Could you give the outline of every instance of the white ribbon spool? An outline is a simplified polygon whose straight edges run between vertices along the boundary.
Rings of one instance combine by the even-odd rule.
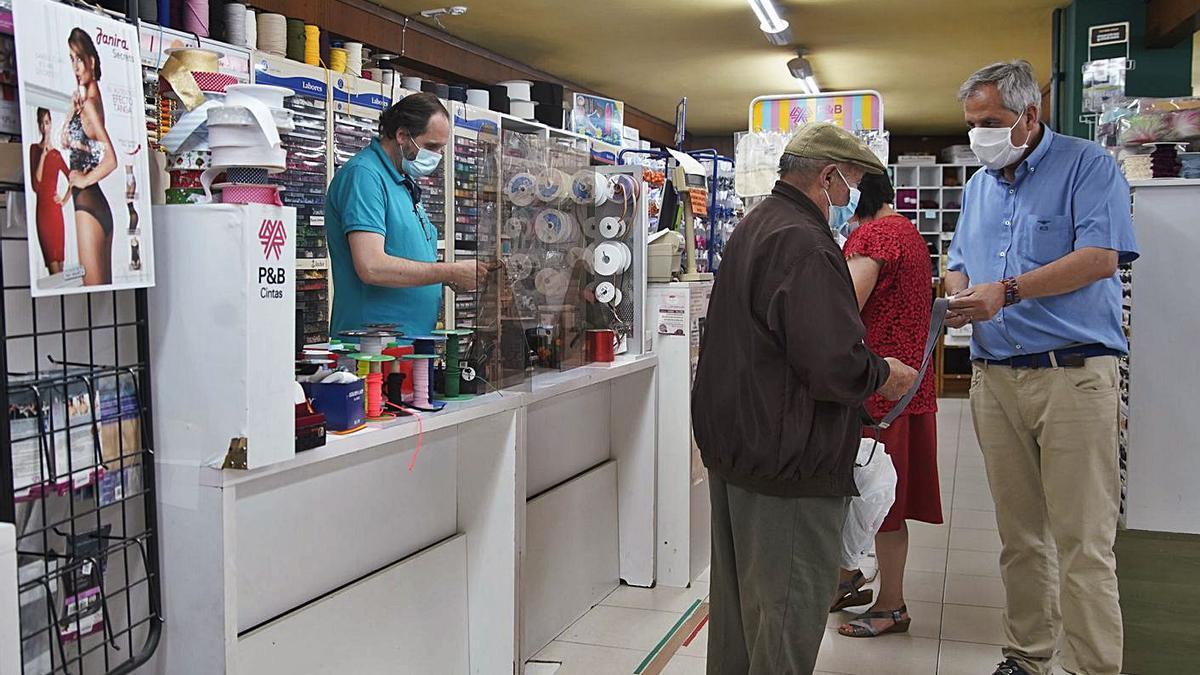
[[[571,188],[571,178],[563,171],[552,168],[547,168],[541,172],[538,177],[536,190],[538,198],[542,201],[548,203],[555,203],[565,198]]]
[[[614,288],[615,292],[615,296],[613,298],[610,303],[613,307],[617,307],[622,303],[623,299],[623,293],[620,288]]]
[[[607,177],[591,169],[585,169],[575,173],[572,179],[570,197],[576,204],[583,205],[601,206],[609,200],[612,195],[612,185]]]
[[[523,120],[531,121],[536,118],[536,108],[537,104],[535,102],[518,100],[510,100],[510,114],[515,117],[519,118]]]
[[[422,78],[418,77],[402,77],[402,86],[403,88],[412,92],[420,92],[422,87]]]
[[[570,283],[570,276],[567,271],[550,268],[542,268],[535,276],[535,287],[538,292],[549,299],[557,299],[565,295]]]
[[[511,238],[518,239],[525,235],[529,227],[529,221],[525,218],[515,215],[506,220],[505,225],[505,232]]]
[[[605,304],[612,302],[616,297],[618,290],[614,284],[605,280],[596,285],[595,292],[596,301]]]
[[[531,94],[532,82],[527,80],[511,80],[498,83],[500,87],[503,86],[508,90],[508,95],[510,102],[526,102],[531,101]]]
[[[570,237],[573,231],[573,224],[569,215],[556,209],[544,209],[537,214],[534,221],[534,230],[539,241],[548,244],[558,244]]]
[[[536,198],[536,180],[532,174],[526,172],[522,172],[511,177],[507,183],[505,192],[512,203],[517,206],[528,206],[532,204]]]
[[[616,242],[603,242],[596,246],[593,257],[593,268],[596,275],[603,276],[614,276],[623,272],[628,267],[625,253],[621,249]]]
[[[606,239],[615,239],[624,235],[627,230],[627,223],[619,217],[613,216],[601,218],[598,225],[598,232]]]
[[[490,91],[482,89],[468,89],[466,93],[467,97],[467,104],[486,110],[490,108]]]
[[[599,218],[593,216],[585,218],[581,224],[585,236],[591,239],[596,239],[599,235]]]
[[[207,114],[207,125],[257,125],[257,119],[251,111],[245,107],[225,105],[208,109]],[[276,128],[281,132],[285,133],[294,130],[295,124],[292,110],[284,108],[272,108],[271,112]]]

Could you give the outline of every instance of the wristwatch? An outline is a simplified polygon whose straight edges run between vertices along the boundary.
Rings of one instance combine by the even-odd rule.
[[[1016,277],[1008,277],[1001,280],[1001,282],[1004,286],[1005,292],[1004,306],[1009,306],[1017,304],[1021,302],[1021,297],[1018,284]]]

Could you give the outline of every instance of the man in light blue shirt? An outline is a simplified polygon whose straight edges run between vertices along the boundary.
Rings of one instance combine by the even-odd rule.
[[[987,66],[970,77],[959,92],[974,151],[986,168],[973,176],[964,189],[963,209],[950,251],[946,290],[953,296],[947,320],[953,327],[973,323],[971,405],[976,432],[983,453],[1003,547],[1001,563],[1007,598],[1005,620],[1007,647],[995,675],[1041,675],[1050,673],[1059,634],[1064,632],[1064,668],[1076,674],[1119,675],[1123,635],[1113,552],[1120,491],[1117,442],[1118,357],[1128,351],[1121,318],[1121,286],[1116,266],[1138,258],[1131,217],[1129,188],[1114,161],[1098,144],[1054,133],[1039,122],[1041,92],[1029,63],[1017,61]]]
[[[380,135],[337,172],[326,194],[326,232],[333,270],[334,294],[331,335],[377,323],[395,324],[407,335],[428,335],[435,327],[442,298],[442,283],[457,291],[471,292],[486,279],[489,269],[477,260],[449,263],[437,263],[437,232],[420,202],[420,189],[415,180],[438,169],[443,149],[448,142],[450,131],[449,114],[434,94],[411,94],[385,110],[380,119]]]

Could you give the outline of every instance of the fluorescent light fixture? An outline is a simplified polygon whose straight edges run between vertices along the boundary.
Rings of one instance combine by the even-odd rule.
[[[808,95],[814,92],[810,90],[806,80],[801,79],[796,81],[802,95]]]
[[[788,22],[781,17],[772,0],[747,0],[760,23],[760,29],[772,44],[779,45],[787,45],[791,39]]]
[[[810,73],[804,80],[806,87],[809,91],[810,94],[819,94],[821,90],[818,86],[814,77]]]

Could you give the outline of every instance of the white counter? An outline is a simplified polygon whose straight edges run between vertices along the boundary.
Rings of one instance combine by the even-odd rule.
[[[433,672],[509,673],[620,583],[651,585],[654,579],[655,397],[656,357],[650,355],[561,373],[538,374],[532,391],[495,393],[447,406],[442,412],[380,424],[277,463],[246,471],[220,471],[196,465],[197,451],[160,437],[157,442],[165,625],[163,641],[150,672],[178,675],[225,673],[320,673]],[[411,472],[408,467],[420,440],[421,449]]]

